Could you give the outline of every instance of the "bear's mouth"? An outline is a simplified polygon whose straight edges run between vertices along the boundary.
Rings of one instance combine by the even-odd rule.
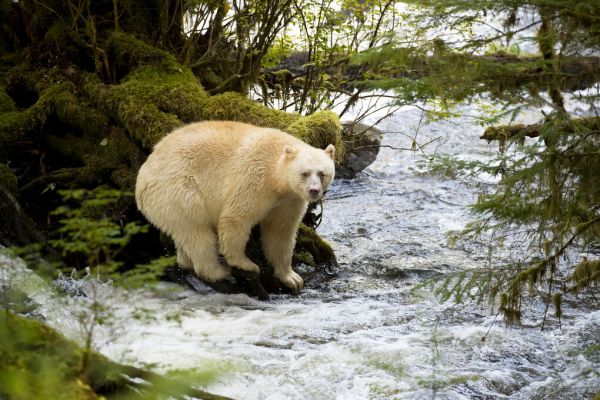
[[[309,196],[310,201],[314,202],[318,201],[321,197],[322,196],[322,192],[317,192],[319,193],[308,193],[308,198]]]

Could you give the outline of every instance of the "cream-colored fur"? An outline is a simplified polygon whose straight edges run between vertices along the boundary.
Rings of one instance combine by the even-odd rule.
[[[218,261],[218,252],[222,254],[229,265],[248,271],[259,272],[258,266],[245,256],[245,249],[252,226],[260,223],[263,251],[268,261],[274,266],[274,275],[287,286],[297,290],[303,286],[303,279],[291,269],[291,261],[297,229],[309,202],[317,200],[334,178],[334,147],[330,144],[326,150],[317,149],[288,134],[275,129],[261,128],[244,123],[212,121],[192,124],[176,130],[161,140],[138,173],[135,196],[138,207],[151,222],[172,237],[177,247],[177,260],[182,267],[192,269],[203,279],[214,281],[226,278],[230,271]]]

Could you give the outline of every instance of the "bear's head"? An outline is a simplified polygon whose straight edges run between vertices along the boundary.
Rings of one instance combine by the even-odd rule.
[[[324,150],[318,149],[308,145],[299,147],[289,145],[285,145],[283,157],[285,165],[285,178],[288,189],[295,193],[308,202],[314,202],[319,200],[334,178],[335,172],[334,156],[335,158],[335,147],[331,144]]]

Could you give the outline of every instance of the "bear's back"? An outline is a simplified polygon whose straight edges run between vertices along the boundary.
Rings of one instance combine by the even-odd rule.
[[[138,183],[146,180],[166,182],[171,186],[176,184],[181,185],[183,181],[195,181],[203,192],[219,197],[219,192],[223,191],[229,182],[237,182],[243,175],[255,184],[262,184],[275,172],[277,161],[282,155],[286,144],[299,147],[307,144],[284,132],[274,129],[258,127],[248,124],[229,121],[205,121],[184,126],[167,135],[157,144],[140,171]]]
[[[154,149],[153,156],[159,156],[163,154],[173,161],[178,160],[183,161],[197,171],[207,168],[217,167],[232,172],[241,168],[246,169],[251,166],[259,168],[265,165],[274,163],[281,155],[286,144],[298,147],[307,146],[304,142],[284,132],[275,129],[259,127],[244,123],[229,121],[206,121],[188,125],[174,131],[161,140]],[[243,165],[249,161],[250,165]]]

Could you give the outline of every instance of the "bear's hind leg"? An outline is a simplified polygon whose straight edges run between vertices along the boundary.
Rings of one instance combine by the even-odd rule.
[[[182,255],[188,256],[195,272],[201,279],[211,282],[215,282],[227,278],[230,274],[228,268],[221,264],[218,258],[216,234],[209,228],[205,228],[201,229],[196,227],[192,234],[183,236],[176,239],[178,246],[178,262],[179,260],[179,245],[181,245]]]

